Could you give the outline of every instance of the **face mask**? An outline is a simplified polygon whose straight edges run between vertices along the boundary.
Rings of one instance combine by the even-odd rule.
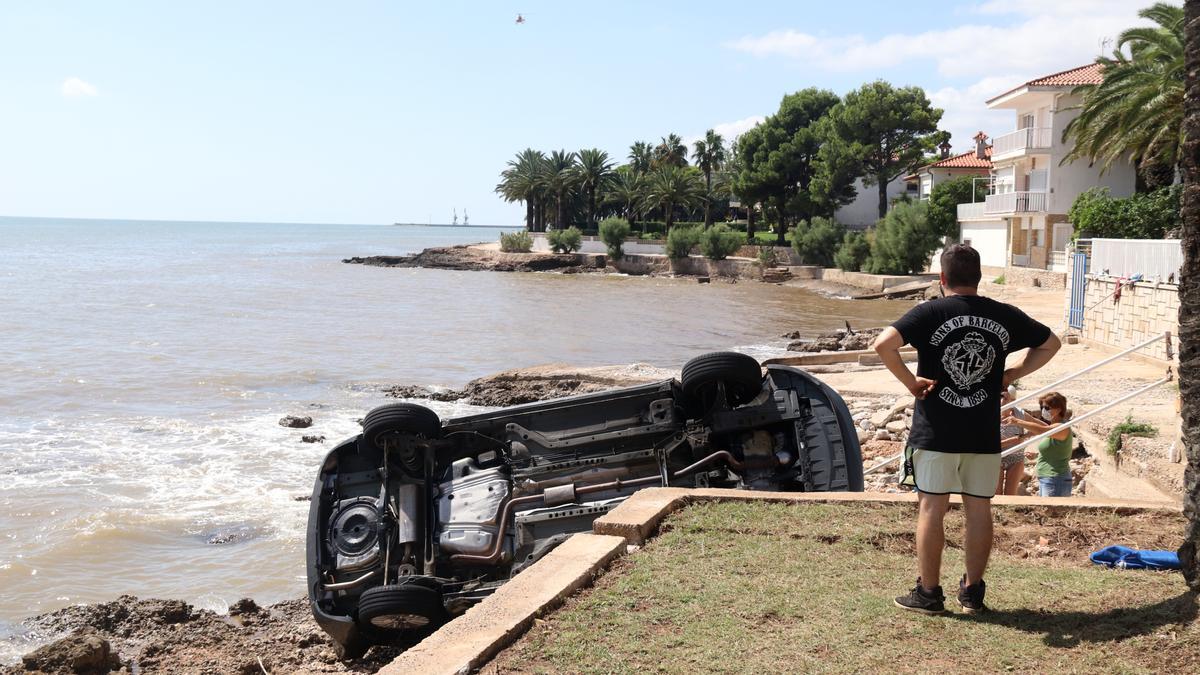
[[[1044,419],[1049,420],[1052,414],[1052,410],[1047,407],[1041,407],[1041,414]]]

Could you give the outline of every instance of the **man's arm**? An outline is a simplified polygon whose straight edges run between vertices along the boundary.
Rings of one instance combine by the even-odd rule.
[[[908,390],[916,399],[924,399],[936,386],[936,381],[914,375],[905,364],[899,350],[906,343],[900,333],[893,327],[888,327],[879,335],[874,343],[873,348],[879,356],[882,362],[887,368]]]
[[[1061,346],[1061,342],[1057,336],[1052,333],[1040,346],[1030,348],[1022,359],[1014,366],[1005,370],[1003,377],[1003,386],[1006,387],[1018,379],[1036,371],[1048,363],[1059,350]]]

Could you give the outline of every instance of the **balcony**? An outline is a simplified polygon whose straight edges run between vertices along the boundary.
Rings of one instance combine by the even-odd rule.
[[[1050,149],[1052,142],[1052,132],[1051,128],[1031,127],[993,138],[992,157],[993,162],[1003,158],[1017,157],[1034,152],[1044,152]]]
[[[985,202],[976,202],[974,203],[962,203],[957,206],[957,219],[960,221],[984,219],[986,217],[985,208]]]
[[[1047,196],[1046,192],[1022,191],[987,195],[984,204],[984,213],[994,215],[1020,213],[1038,213],[1047,211]]]

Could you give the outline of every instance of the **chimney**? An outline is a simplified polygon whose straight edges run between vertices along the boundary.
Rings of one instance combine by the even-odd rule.
[[[986,152],[988,136],[984,132],[980,131],[973,137],[976,142],[976,157],[981,160],[986,159]]]
[[[949,157],[951,149],[951,145],[948,140],[942,142],[938,147],[940,151],[940,158],[945,159]]]

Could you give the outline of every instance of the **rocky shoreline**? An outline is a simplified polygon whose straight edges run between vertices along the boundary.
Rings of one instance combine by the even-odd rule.
[[[583,254],[523,253],[506,253],[475,245],[458,245],[456,246],[428,248],[414,255],[402,256],[380,256],[354,257],[343,259],[343,263],[382,267],[421,268],[472,271],[526,272],[540,272],[553,271],[573,273],[584,271],[604,271],[603,256],[588,256]]]
[[[26,620],[32,638],[55,640],[23,656],[21,664],[0,667],[0,675],[27,673],[227,673],[250,675],[269,673],[373,673],[387,664],[411,644],[372,647],[363,657],[346,661],[338,660],[332,641],[313,621],[306,598],[260,607],[253,600],[243,599],[230,606],[226,615],[199,609],[179,600],[143,600],[127,595],[110,602],[69,607]]]

